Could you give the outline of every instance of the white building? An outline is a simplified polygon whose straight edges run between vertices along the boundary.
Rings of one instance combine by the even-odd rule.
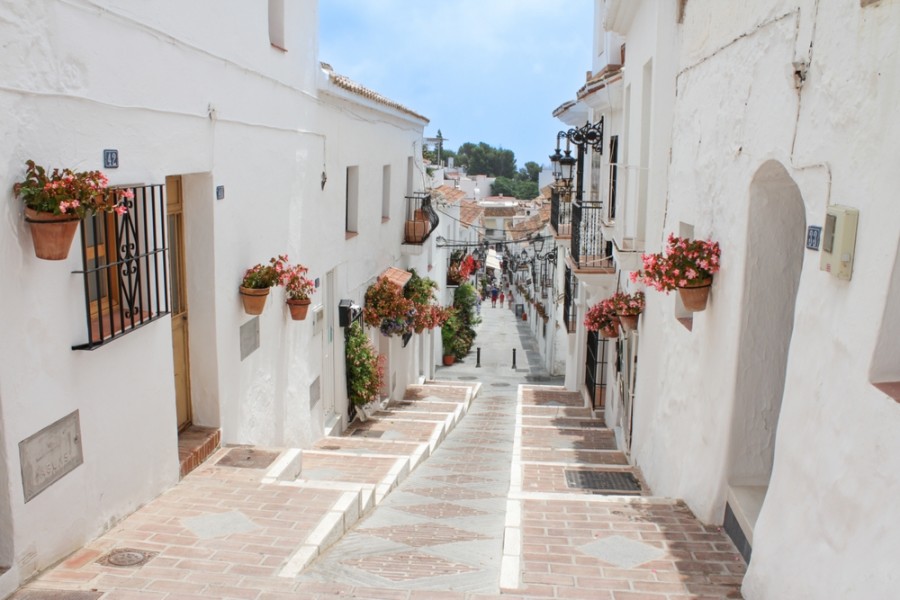
[[[406,197],[425,190],[421,153],[425,117],[320,67],[317,55],[317,4],[312,0],[290,3],[195,2],[129,3],[78,0],[35,4],[7,3],[0,9],[0,38],[5,42],[0,67],[0,104],[3,108],[0,188],[6,190],[0,260],[6,291],[0,300],[3,337],[0,381],[0,596],[94,537],[179,480],[178,429],[191,425],[220,430],[222,443],[304,447],[347,424],[342,332],[336,314],[341,298],[361,303],[367,286],[387,267],[415,268],[425,275],[435,261],[433,240],[415,250],[403,250]],[[104,150],[116,150],[118,167],[105,169],[112,185],[145,186],[158,212],[130,211],[138,237],[157,262],[131,261],[131,250],[77,237],[66,261],[37,260],[12,185],[23,177],[25,161],[79,170],[104,169]],[[281,288],[273,289],[262,316],[245,315],[237,289],[246,268],[281,254],[308,266],[318,285],[309,318],[295,322],[287,316]],[[391,391],[434,371],[435,334],[426,334],[402,348],[397,339],[378,340],[379,348],[389,355]],[[118,257],[133,272],[114,273],[104,286],[81,274],[84,256]],[[158,297],[129,302],[128,285],[138,280]],[[103,322],[110,324],[89,351],[72,349],[90,342],[89,331]],[[122,315],[131,311],[138,316],[138,326]]]
[[[675,297],[648,290],[647,310],[628,342],[638,357],[633,399],[609,395],[608,413],[630,444],[630,456],[657,495],[681,497],[705,523],[723,524],[750,560],[742,591],[747,598],[888,598],[897,595],[896,558],[900,553],[900,511],[893,500],[900,492],[900,361],[900,317],[900,214],[894,201],[899,175],[882,158],[898,154],[900,122],[894,109],[898,101],[900,5],[891,1],[851,0],[824,3],[803,0],[734,4],[712,0],[664,1],[597,0],[595,56],[625,48],[621,84],[602,86],[598,101],[583,92],[575,106],[604,116],[608,134],[620,135],[616,222],[603,231],[613,239],[618,279],[639,266],[627,250],[660,251],[668,233],[721,242],[723,267],[715,279],[706,311],[686,314]],[[604,158],[595,182],[608,212],[610,170]],[[844,216],[858,210],[858,229]],[[611,364],[607,375],[621,376]]]

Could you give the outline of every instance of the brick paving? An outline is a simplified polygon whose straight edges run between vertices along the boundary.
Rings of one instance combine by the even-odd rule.
[[[254,600],[321,600],[340,597],[361,600],[528,600],[554,598],[597,600],[738,599],[746,565],[720,528],[701,524],[681,501],[654,497],[637,469],[631,468],[600,416],[587,409],[581,395],[553,386],[524,385],[524,375],[547,375],[527,361],[536,354],[525,323],[517,322],[509,310],[485,308],[479,339],[483,368],[474,367],[474,357],[439,371],[441,380],[413,387],[366,423],[356,424],[344,436],[323,438],[306,452],[286,451],[270,466],[242,468],[217,464],[230,450],[220,450],[177,485],[14,594],[16,600],[82,599],[127,600],[249,599]],[[567,485],[565,471],[632,473],[642,485],[641,495],[605,495]],[[115,567],[102,560],[114,548],[147,551],[149,559],[141,566]],[[514,371],[508,361],[510,347],[518,350],[520,368]]]

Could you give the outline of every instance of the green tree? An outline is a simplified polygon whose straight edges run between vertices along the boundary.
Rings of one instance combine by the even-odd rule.
[[[500,195],[530,200],[538,196],[539,191],[537,183],[530,181],[522,181],[505,177],[497,177],[491,187],[491,191],[492,195]]]
[[[459,147],[457,154],[457,165],[465,166],[469,175],[484,175],[492,177],[502,176],[511,178],[516,175],[516,162],[514,153],[510,150],[506,150],[502,148],[495,148],[484,142],[476,144],[468,142]]]
[[[539,164],[531,161],[525,163],[524,168],[520,168],[516,174],[516,179],[520,181],[531,181],[538,184],[541,168]]]

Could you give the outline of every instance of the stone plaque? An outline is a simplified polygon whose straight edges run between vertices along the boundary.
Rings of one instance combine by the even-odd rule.
[[[260,344],[259,325],[259,318],[255,317],[240,326],[240,344],[241,360],[243,360],[258,348]]]
[[[75,468],[83,463],[83,457],[80,430],[79,414],[77,410],[18,443],[24,496],[25,502],[29,501]]]

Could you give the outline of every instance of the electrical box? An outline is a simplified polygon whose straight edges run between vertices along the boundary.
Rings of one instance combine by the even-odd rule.
[[[851,279],[855,247],[859,209],[838,205],[832,205],[827,208],[825,221],[821,244],[822,248],[820,262],[820,269],[840,279],[847,280]]]

